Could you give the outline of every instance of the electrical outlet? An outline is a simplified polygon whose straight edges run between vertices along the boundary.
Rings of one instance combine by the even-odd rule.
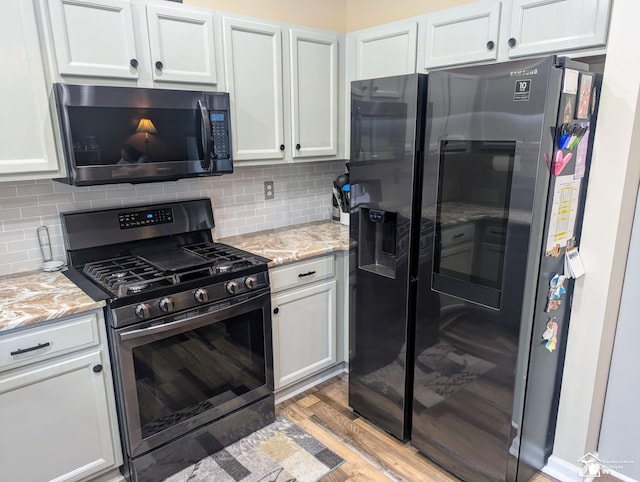
[[[264,190],[265,200],[267,200],[274,199],[274,182],[272,181],[265,181],[264,184]]]

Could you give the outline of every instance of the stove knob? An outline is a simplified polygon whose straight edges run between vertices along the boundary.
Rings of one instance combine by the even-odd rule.
[[[137,317],[143,319],[148,318],[150,315],[150,309],[149,305],[145,303],[141,303],[136,306],[135,311]]]
[[[257,279],[255,276],[249,276],[244,279],[244,284],[246,288],[250,289],[254,289],[256,288],[258,284]]]
[[[208,301],[209,299],[208,293],[206,289],[204,289],[200,288],[200,289],[195,290],[194,295],[195,300],[200,303],[204,303]]]
[[[226,289],[228,293],[233,295],[237,293],[239,288],[238,282],[236,281],[229,281],[226,285]]]
[[[160,299],[159,305],[160,309],[164,312],[172,312],[174,309],[174,303],[172,299],[168,297],[167,297]]]

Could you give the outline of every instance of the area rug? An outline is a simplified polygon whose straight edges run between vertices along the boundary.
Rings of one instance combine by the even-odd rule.
[[[280,415],[273,423],[166,479],[165,482],[258,482],[312,482],[317,481],[342,464],[344,460],[295,424]]]

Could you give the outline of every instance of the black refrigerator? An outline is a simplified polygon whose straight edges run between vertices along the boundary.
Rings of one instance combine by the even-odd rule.
[[[565,272],[565,254],[576,252],[584,202],[599,80],[584,64],[553,57],[352,82],[351,95],[350,342],[349,403],[355,411],[401,440],[409,440],[424,455],[465,480],[527,480],[545,463],[552,450],[573,284]]]

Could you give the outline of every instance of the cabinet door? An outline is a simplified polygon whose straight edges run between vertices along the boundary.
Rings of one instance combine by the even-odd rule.
[[[215,60],[213,14],[202,11],[153,4],[146,7],[153,77],[156,82],[167,81],[183,82],[215,85],[217,81]]]
[[[523,56],[593,47],[605,45],[610,5],[610,0],[513,0],[510,34],[508,42],[508,57],[514,58]]]
[[[450,270],[459,273],[472,273],[473,261],[473,254],[474,244],[472,243],[463,243],[446,248],[442,248],[440,256],[440,269]]]
[[[312,285],[306,288],[285,291],[272,297],[273,313],[274,342],[274,369],[275,389],[277,390],[336,363],[336,282],[332,280],[320,284]]]
[[[356,80],[406,74],[416,72],[416,62],[417,22],[406,22],[400,25],[387,26],[369,30],[356,34],[357,51],[356,62]]]
[[[132,11],[130,2],[123,0],[52,0],[49,4],[53,40],[58,70],[61,75],[67,74],[132,79],[138,79],[138,50],[134,40]]]
[[[2,47],[2,62],[3,70],[0,76],[0,103],[3,113],[0,117],[0,173],[2,180],[37,177],[30,174],[50,172],[49,177],[58,169],[48,91],[44,73],[33,2],[21,0],[4,0],[2,4],[2,13],[0,17],[0,43]],[[29,173],[21,177],[20,173]]]
[[[499,2],[474,4],[446,10],[426,17],[426,49],[425,64],[426,68],[433,68],[496,59],[501,5]]]
[[[281,29],[277,26],[245,21],[227,17],[223,19],[224,27],[224,42],[226,85],[230,95],[232,116],[233,157],[235,161],[269,159],[283,159],[285,148],[283,138],[283,107]]]
[[[316,156],[335,156],[337,152],[337,87],[338,71],[337,48],[338,42],[337,35],[322,34],[292,29],[290,33],[291,52],[291,108],[292,130],[292,154],[293,158]]]
[[[3,480],[21,481],[68,480],[80,480],[115,464],[115,457],[111,437],[109,408],[107,402],[107,384],[104,370],[96,371],[104,362],[100,351],[94,351],[77,357],[40,363],[28,369],[21,369],[0,377],[0,424],[3,428],[3,435],[0,439],[0,457],[4,462],[1,470]]]

